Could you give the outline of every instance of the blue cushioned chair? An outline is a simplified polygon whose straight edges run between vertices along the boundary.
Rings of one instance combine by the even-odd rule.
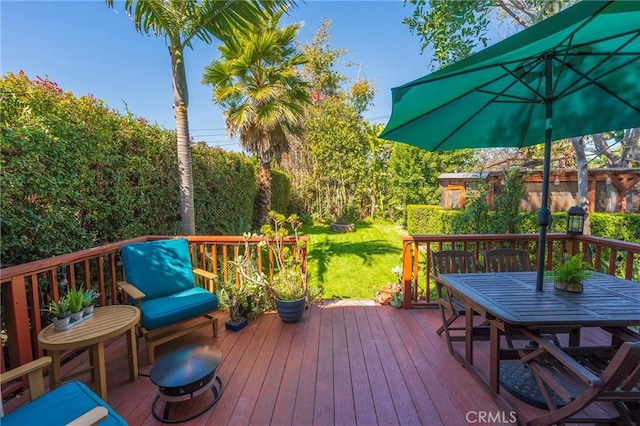
[[[51,363],[51,358],[46,356],[4,373],[0,377],[0,383],[4,384],[26,375],[28,376],[30,402],[9,413],[0,419],[0,423],[4,426],[18,425],[18,426],[39,424],[56,425],[91,425],[99,423],[103,425],[127,425],[127,422],[110,407],[96,394],[83,383],[75,381],[69,382],[47,393],[43,393],[45,389],[42,369]]]
[[[153,363],[155,346],[179,337],[203,326],[213,325],[213,336],[217,336],[218,323],[212,312],[218,308],[218,299],[215,293],[214,279],[216,275],[201,269],[193,269],[187,240],[183,238],[129,244],[122,247],[121,253],[124,267],[125,282],[118,283],[128,296],[130,301],[138,306],[141,312],[141,331],[147,342],[149,363]],[[194,274],[202,276],[206,289],[196,284]],[[201,317],[203,321],[184,327],[183,323]]]

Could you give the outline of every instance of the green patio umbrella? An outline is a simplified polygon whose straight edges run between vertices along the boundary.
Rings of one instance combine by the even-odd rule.
[[[540,228],[538,255],[537,291],[542,291],[547,228],[551,219],[548,202],[551,141],[560,139],[640,126],[640,1],[583,1],[474,55],[426,76],[392,89],[393,103],[391,116],[380,138],[412,144],[433,152],[465,148],[523,147],[545,142],[542,200],[538,221]]]

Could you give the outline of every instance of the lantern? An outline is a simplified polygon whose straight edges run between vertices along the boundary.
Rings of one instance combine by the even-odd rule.
[[[567,230],[566,229],[567,234],[574,234],[579,235],[583,234],[584,224],[586,214],[584,210],[578,206],[574,206],[569,209],[568,213]]]

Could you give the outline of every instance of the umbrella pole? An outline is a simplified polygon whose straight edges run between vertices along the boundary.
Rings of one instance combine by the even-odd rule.
[[[547,228],[551,222],[551,213],[548,207],[549,191],[549,181],[551,161],[552,126],[553,108],[553,95],[552,78],[551,55],[545,56],[545,90],[546,94],[545,105],[545,116],[546,120],[545,133],[545,144],[543,164],[543,171],[542,194],[541,207],[538,214],[538,223],[540,227],[538,250],[538,263],[537,268],[536,291],[542,293],[544,280]]]

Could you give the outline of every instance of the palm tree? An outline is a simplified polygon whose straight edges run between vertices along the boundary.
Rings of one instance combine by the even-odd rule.
[[[287,137],[299,134],[301,130],[301,119],[304,107],[310,100],[308,85],[298,73],[298,67],[307,62],[307,57],[295,48],[295,38],[301,26],[299,23],[277,28],[282,11],[272,18],[250,28],[246,31],[226,40],[219,48],[222,59],[213,61],[205,70],[203,82],[212,85],[215,100],[225,108],[226,124],[232,135],[239,134],[240,145],[256,156],[259,163],[259,170],[256,177],[258,191],[254,219],[256,229],[264,224],[271,197],[271,164],[273,159],[279,160],[289,149]]]
[[[196,38],[210,44],[214,38],[222,40],[240,29],[252,24],[256,24],[292,2],[285,0],[266,1],[220,0],[125,0],[125,9],[135,23],[138,33],[151,34],[164,37],[168,46],[171,59],[177,141],[178,167],[180,177],[181,215],[184,235],[195,235],[194,202],[191,151],[187,111],[189,102],[185,65],[183,52],[185,47],[192,48],[192,43]],[[108,7],[113,7],[113,0],[106,0]]]

